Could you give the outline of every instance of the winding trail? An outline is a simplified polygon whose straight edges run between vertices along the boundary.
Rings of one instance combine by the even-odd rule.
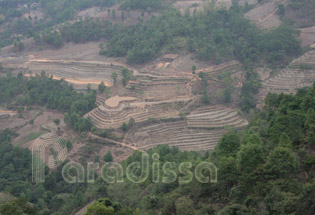
[[[145,152],[144,150],[137,148],[139,147],[133,146],[131,145],[123,142],[119,142],[111,139],[100,137],[96,135],[91,133],[90,131],[89,133],[89,137],[92,138],[108,142],[125,147],[131,149],[135,151],[137,150],[138,151]]]

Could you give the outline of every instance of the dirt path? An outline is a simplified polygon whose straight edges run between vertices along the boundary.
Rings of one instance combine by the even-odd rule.
[[[90,131],[89,133],[89,137],[96,139],[103,140],[101,141],[106,141],[114,144],[119,145],[123,147],[125,147],[131,149],[135,151],[137,150],[138,151],[144,152],[144,150],[142,150],[134,146],[132,146],[129,144],[122,142],[120,142],[106,138],[100,137],[91,133]]]
[[[269,18],[275,14],[278,10],[278,8],[277,8],[265,17],[259,20],[259,22],[264,22]]]

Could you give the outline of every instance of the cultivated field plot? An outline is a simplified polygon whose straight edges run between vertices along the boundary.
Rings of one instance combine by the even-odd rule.
[[[263,101],[268,92],[273,93],[286,93],[288,94],[296,92],[298,88],[308,87],[312,85],[315,80],[315,50],[311,50],[301,57],[295,60],[290,64],[289,68],[285,69],[275,76],[267,79],[263,81],[260,91],[258,95],[258,100]]]
[[[268,2],[262,5],[258,5],[253,9],[245,14],[245,18],[246,17],[257,24],[257,26],[264,28],[271,28],[279,26],[281,23],[281,21],[279,15],[276,14],[278,9],[277,6],[278,5],[274,2]]]
[[[214,148],[218,141],[225,132],[225,129],[216,129],[212,130],[200,129],[189,129],[183,120],[179,121],[171,122],[166,122],[152,125],[144,126],[138,129],[132,130],[128,133],[125,139],[126,142],[131,143],[135,145],[140,149],[147,150],[161,144],[167,144],[171,146],[177,146],[180,150],[201,151],[206,150],[210,150]]]
[[[181,98],[185,100],[190,97],[190,90],[186,83],[189,80],[173,79],[157,79],[149,80],[141,79],[143,80],[138,80],[134,82],[129,83],[128,88],[130,91],[134,91],[137,92],[140,98],[145,101],[161,101],[173,99],[179,99]]]
[[[68,82],[73,84],[77,88],[81,88],[85,89],[87,84],[91,84],[94,89],[103,81],[107,86],[113,86],[113,81],[111,75],[113,72],[120,73],[122,67],[108,64],[101,64],[96,62],[72,61],[51,60],[43,59],[37,59],[28,61],[25,66],[35,74],[39,74],[44,70],[48,75],[52,75],[56,79],[64,78]]]
[[[9,129],[14,129],[22,127],[28,123],[30,119],[32,119],[36,117],[36,116],[39,112],[38,110],[24,111],[21,112],[21,114],[15,111],[0,109],[0,130]]]
[[[174,7],[179,10],[180,10],[183,14],[186,8],[190,8],[191,15],[192,13],[195,8],[199,10],[201,10],[203,7],[205,3],[205,1],[201,0],[184,0],[180,1],[177,1],[173,3],[173,7]]]
[[[124,107],[123,105],[116,109],[109,109],[104,106],[100,106],[92,111],[85,116],[90,117],[95,125],[99,128],[105,129],[114,128],[120,128],[123,123],[128,123],[131,118],[134,118],[136,123],[139,123],[147,120],[151,118],[156,119],[179,118],[179,111],[170,104],[165,103],[165,104],[154,105],[142,107],[132,107],[128,105]]]
[[[191,112],[187,117],[187,126],[190,128],[213,128],[234,127],[238,128],[245,126],[249,123],[247,121],[239,116],[236,110],[222,106],[218,105],[216,106],[206,106],[198,108]]]
[[[306,53],[302,56],[301,57],[294,60],[292,62],[290,65],[290,67],[299,68],[306,68],[311,69],[309,68],[315,69],[315,51],[314,49]]]
[[[21,118],[17,117],[17,115],[11,115],[7,113],[1,113],[0,111],[0,130],[8,129],[12,129],[17,128],[23,126],[26,122],[26,120]]]
[[[301,31],[301,34],[302,46],[305,46],[313,44],[315,41],[315,26],[307,28],[305,28],[297,29]]]

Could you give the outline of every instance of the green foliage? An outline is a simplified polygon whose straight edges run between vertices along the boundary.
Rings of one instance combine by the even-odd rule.
[[[26,201],[26,199],[22,198],[18,198],[5,203],[1,205],[0,206],[0,214],[3,215],[34,215],[38,214],[35,212],[37,212],[35,207]]]
[[[242,111],[249,112],[249,110],[256,107],[255,98],[255,96],[258,92],[260,84],[259,83],[259,77],[257,73],[253,71],[249,63],[248,67],[246,74],[246,80],[241,89],[240,104]]]
[[[219,211],[218,215],[250,215],[249,211],[245,206],[238,204],[235,204],[228,206]]]
[[[239,168],[242,173],[250,173],[254,170],[261,164],[262,164],[264,160],[263,149],[261,145],[255,144],[249,144],[245,145],[242,145],[237,155],[238,165]]]
[[[228,60],[237,59],[243,62],[248,61],[253,62],[264,61],[274,63],[281,63],[285,60],[284,55],[294,56],[299,53],[300,47],[299,41],[297,38],[297,33],[292,26],[283,25],[269,32],[261,31],[244,18],[242,14],[233,9],[229,11],[208,11],[202,16],[191,17],[181,16],[179,12],[175,10],[169,10],[157,17],[154,17],[145,23],[133,26],[126,29],[117,37],[113,37],[107,44],[107,55],[116,57],[127,56],[128,61],[132,63],[144,63],[156,57],[160,50],[172,43],[176,37],[185,37],[187,40],[187,45],[189,50],[197,55],[199,59],[206,60],[210,60],[219,63]]]
[[[24,49],[24,43],[20,41],[16,41],[14,44],[14,48],[15,46],[18,50],[19,51],[23,51]]]
[[[129,80],[131,80],[132,76],[131,72],[126,68],[123,68],[122,71],[122,82],[123,86],[126,86]]]
[[[60,123],[60,120],[61,119],[58,118],[54,119],[54,122],[58,127]]]
[[[265,166],[266,172],[271,175],[279,177],[285,177],[287,173],[293,173],[297,171],[298,170],[299,164],[297,157],[289,148],[277,147],[270,154],[267,159],[266,165]]]
[[[315,18],[315,2],[311,0],[292,0],[291,2],[290,0],[289,6],[288,4],[289,9],[293,10],[293,11],[299,19],[309,20],[306,22],[302,22],[303,24],[299,27],[304,27],[311,26],[313,22],[314,24]]]
[[[126,0],[121,6],[121,8],[125,9],[129,8],[130,9],[139,9],[146,10],[149,8],[150,8],[149,12],[151,9],[156,10],[162,9],[165,5],[163,1],[164,0]]]
[[[185,197],[178,198],[175,204],[176,208],[176,214],[187,215],[194,215],[194,206],[193,202],[190,198],[183,196]]]
[[[112,154],[110,150],[109,149],[105,155],[104,154],[103,160],[106,162],[112,162],[113,160]]]
[[[240,139],[239,135],[235,132],[234,131],[230,131],[222,137],[219,141],[218,145],[216,146],[218,154],[221,156],[231,156],[236,157],[236,153],[239,151],[240,145]]]
[[[102,93],[105,91],[106,87],[103,81],[98,85],[98,90]]]
[[[135,124],[135,119],[134,118],[130,118],[129,121],[128,126],[131,127]]]
[[[114,71],[111,75],[112,80],[113,78],[114,84],[115,84],[117,80],[118,76],[119,75],[115,72]]]
[[[72,144],[70,140],[67,140],[66,142],[66,146],[69,151],[72,147]]]
[[[192,71],[194,74],[196,70],[196,66],[194,64],[192,67]]]
[[[95,203],[89,206],[86,213],[84,214],[87,215],[114,215],[114,209],[111,207],[107,207],[103,204],[99,202],[95,202]]]
[[[202,99],[201,97],[202,102],[206,104],[210,103],[210,100],[207,90],[206,86],[203,92]]]
[[[124,122],[122,125],[122,130],[126,132],[128,130],[128,126],[127,123]]]
[[[27,79],[20,76],[14,77],[9,73],[4,77],[0,77],[0,104],[11,102],[16,96],[20,95],[16,100],[17,105],[44,105],[50,109],[56,109],[65,112],[67,112],[64,117],[65,122],[72,126],[74,128],[79,131],[87,131],[92,127],[92,123],[90,119],[86,119],[82,117],[87,112],[94,108],[96,97],[95,92],[92,91],[86,94],[78,93],[69,85],[62,80],[54,80],[50,78],[43,72],[41,76],[37,76]]]

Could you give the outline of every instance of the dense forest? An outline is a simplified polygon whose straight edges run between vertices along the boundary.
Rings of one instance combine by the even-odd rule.
[[[10,192],[14,195],[22,198],[13,200],[1,206],[0,211],[7,215],[4,210],[24,210],[24,214],[69,214],[93,199],[100,199],[88,207],[87,215],[102,214],[106,215],[121,214],[133,214],[194,215],[219,214],[223,215],[268,214],[283,214],[312,215],[315,210],[314,206],[315,192],[314,170],[315,158],[314,154],[315,146],[314,138],[315,134],[315,86],[299,90],[296,95],[269,94],[266,99],[266,105],[263,111],[257,115],[246,130],[240,131],[231,131],[223,136],[212,153],[200,154],[196,152],[183,152],[165,145],[161,145],[148,151],[150,159],[155,152],[159,154],[160,167],[167,161],[177,164],[187,161],[193,162],[192,170],[200,161],[210,161],[218,167],[218,183],[203,184],[195,180],[186,184],[179,184],[178,180],[168,183],[156,183],[150,174],[148,179],[144,183],[136,184],[129,182],[109,184],[98,178],[94,184],[81,184],[69,185],[61,179],[61,167],[47,176],[45,183],[41,185],[34,185],[30,183],[30,152],[17,147],[13,147],[9,144],[12,133],[5,131],[1,133],[1,169],[0,174],[3,179],[0,190]],[[141,161],[142,152],[136,152],[121,164],[125,166],[135,161]],[[25,207],[25,200],[34,203],[33,208]],[[177,169],[173,169],[177,174],[182,175]]]
[[[41,36],[42,40],[57,47],[62,45],[62,41],[72,41],[78,43],[90,41],[96,41],[102,38],[110,39],[106,44],[106,48],[101,50],[101,54],[116,57],[127,57],[128,63],[134,63],[141,64],[158,57],[162,50],[170,52],[175,52],[186,49],[195,54],[199,59],[204,60],[211,61],[217,64],[230,60],[236,59],[247,65],[254,63],[260,63],[281,64],[288,61],[292,57],[301,53],[300,43],[298,37],[298,33],[294,28],[288,24],[284,24],[277,28],[271,31],[264,31],[259,29],[244,18],[241,8],[236,5],[228,11],[224,10],[215,11],[211,10],[204,12],[194,12],[191,17],[189,14],[181,15],[180,12],[174,9],[170,9],[144,23],[140,19],[140,23],[130,27],[119,24],[113,25],[108,21],[104,21],[88,19],[79,21],[72,24],[67,23],[60,27],[58,33],[56,30],[43,33]],[[36,39],[40,41],[40,37]]]
[[[0,2],[0,25],[3,24],[3,26],[8,25],[0,34],[0,48],[11,44],[19,40],[24,37],[31,37],[36,36],[39,32],[44,31],[48,28],[66,21],[74,19],[76,13],[82,10],[95,6],[103,8],[112,6],[121,1],[122,0],[65,0],[35,0],[31,1],[27,0],[4,0]],[[36,17],[35,15],[34,20],[31,16],[27,17],[23,17],[23,14],[27,14],[35,10],[43,10],[43,18]]]
[[[14,77],[9,71],[5,77],[0,77],[0,104],[6,103],[13,108],[19,109],[19,110],[25,106],[36,105],[44,106],[49,109],[56,109],[65,112],[65,121],[77,131],[88,131],[92,126],[91,120],[81,117],[86,113],[95,107],[96,94],[95,91],[91,91],[86,94],[76,92],[71,85],[62,80],[53,80],[52,77],[47,77],[44,71],[39,77],[39,75],[29,78],[31,79],[24,78],[22,74]]]

